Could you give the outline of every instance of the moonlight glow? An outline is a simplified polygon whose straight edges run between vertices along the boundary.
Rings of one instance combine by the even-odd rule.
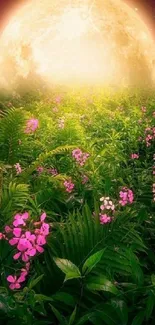
[[[1,84],[8,86],[15,84],[19,76],[26,78],[33,73],[39,75],[50,84],[66,84],[70,85],[77,84],[130,84],[142,81],[147,84],[153,77],[153,72],[154,46],[147,28],[135,11],[130,8],[120,0],[85,0],[81,1],[75,0],[29,0],[27,4],[23,6],[16,12],[12,16],[1,37],[0,42]]]

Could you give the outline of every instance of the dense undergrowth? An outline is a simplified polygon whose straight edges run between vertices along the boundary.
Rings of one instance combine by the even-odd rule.
[[[108,325],[153,325],[155,314],[155,221],[154,217],[155,203],[154,171],[155,161],[155,149],[154,145],[155,133],[155,96],[153,91],[125,90],[115,93],[105,90],[87,92],[83,91],[64,93],[60,91],[41,94],[20,96],[16,94],[9,96],[1,96],[0,109],[0,308],[0,321],[2,325],[25,324],[44,325],[48,324],[77,325],[87,324]]]

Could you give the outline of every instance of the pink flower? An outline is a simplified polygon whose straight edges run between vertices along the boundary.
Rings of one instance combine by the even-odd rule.
[[[43,222],[44,222],[44,221],[46,218],[46,213],[43,213],[40,217],[40,221]]]
[[[134,199],[134,196],[133,191],[125,187],[120,192],[119,194],[120,196],[121,201],[120,199],[119,203],[123,206],[124,206],[129,203],[130,204],[132,204]]]
[[[48,173],[54,176],[58,175],[58,173],[57,169],[53,168],[49,168],[48,170],[47,168]]]
[[[40,174],[44,171],[44,167],[40,166],[37,168],[38,173]]]
[[[102,215],[101,213],[100,215],[100,223],[102,224],[106,224],[111,222],[112,220],[112,218],[106,214]]]
[[[139,159],[139,154],[134,153],[132,154],[131,155],[131,159]]]
[[[12,232],[12,228],[10,226],[6,225],[5,227],[5,231],[7,234]]]
[[[22,286],[19,284],[25,281],[25,278],[22,274],[17,280],[17,276],[14,276],[10,275],[7,277],[7,281],[12,284],[9,285],[9,286],[11,290],[18,289]]]
[[[1,241],[4,237],[3,233],[0,232],[0,239]]]
[[[62,103],[61,102],[61,98],[62,97],[58,96],[55,98],[55,102],[58,104]]]
[[[13,231],[14,236],[16,237],[20,237],[21,235],[22,229],[20,228],[14,228]]]
[[[66,192],[71,193],[73,190],[75,186],[70,180],[69,181],[65,181],[64,183],[65,189],[66,187]]]
[[[14,220],[13,224],[16,228],[17,227],[20,225],[24,225],[25,227],[26,224],[24,220],[27,220],[29,218],[29,214],[26,212],[24,213],[20,215],[21,214],[17,214],[14,216]]]
[[[83,166],[88,158],[89,156],[89,154],[88,153],[84,153],[80,150],[82,149],[77,148],[76,150],[75,148],[72,152],[72,156],[76,161],[77,162],[78,162],[80,166]]]
[[[30,242],[27,238],[20,238],[18,243],[17,248],[20,252],[23,252],[27,250],[28,249],[32,248],[32,244]]]
[[[27,133],[27,134],[35,132],[39,125],[39,123],[38,119],[31,118],[33,119],[28,120],[26,126],[25,133]]]
[[[19,163],[16,163],[14,166],[16,170],[17,175],[21,173],[22,171],[22,169]]]

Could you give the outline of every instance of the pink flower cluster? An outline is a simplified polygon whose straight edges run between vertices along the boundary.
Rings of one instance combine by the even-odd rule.
[[[145,138],[146,146],[149,147],[154,139],[155,139],[155,127],[151,128],[152,127],[149,127],[145,129]]]
[[[21,173],[22,171],[22,169],[19,163],[16,163],[14,166],[16,170],[16,173],[17,175]]]
[[[5,233],[0,235],[0,239],[4,239],[8,241],[11,246],[15,246],[17,251],[13,257],[14,260],[21,260],[26,263],[24,271],[23,268],[19,278],[15,276],[10,275],[7,279],[10,283],[10,289],[20,288],[20,283],[25,281],[25,278],[28,273],[29,268],[28,266],[31,259],[38,253],[43,253],[44,249],[43,247],[46,243],[46,238],[49,233],[49,224],[45,222],[46,217],[46,213],[43,213],[40,217],[40,221],[32,223],[31,219],[31,227],[34,228],[29,231],[28,228],[29,216],[28,212],[21,214],[15,214],[12,226],[5,226]]]
[[[26,126],[25,133],[27,133],[27,134],[35,132],[39,125],[39,123],[38,119],[37,119],[32,118],[31,120],[30,118],[27,122]]]
[[[66,187],[66,192],[71,193],[73,190],[75,186],[74,183],[73,184],[71,180],[66,181],[68,180],[66,180],[64,183],[65,189]]]
[[[125,187],[123,187],[122,191],[119,192],[120,199],[119,203],[123,206],[127,205],[128,204],[132,204],[134,199],[134,196],[133,191]]]
[[[111,222],[113,217],[109,215],[110,213],[113,214],[115,210],[115,207],[112,201],[109,197],[101,197],[100,200],[102,203],[101,207],[100,205],[101,213],[99,214],[100,218],[100,223],[103,224],[109,223]]]
[[[26,281],[26,277],[28,274],[30,266],[30,263],[29,262],[25,264],[25,268],[23,268],[21,269],[21,273],[18,278],[17,278],[16,274],[15,276],[10,275],[7,277],[7,281],[10,283],[9,287],[11,290],[20,289],[21,287],[21,283],[25,282]]]
[[[72,151],[72,156],[80,166],[84,166],[85,163],[89,156],[89,154],[87,153],[82,152],[79,148],[76,149]]]
[[[37,172],[40,174],[44,172],[44,171],[54,176],[58,175],[58,172],[56,168],[45,168],[41,166],[40,165],[37,169]]]
[[[54,176],[58,175],[58,172],[56,168],[50,168],[46,170],[48,171],[48,173]]]
[[[131,159],[139,159],[139,154],[133,153],[131,155]]]
[[[40,166],[38,167],[37,168],[37,172],[40,174],[44,171],[44,167]]]

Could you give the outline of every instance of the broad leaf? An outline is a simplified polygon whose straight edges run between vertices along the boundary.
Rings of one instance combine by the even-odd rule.
[[[116,310],[117,314],[122,321],[122,324],[125,325],[128,323],[128,309],[126,304],[123,300],[119,300],[116,298],[117,299],[112,299],[111,303],[114,309]]]
[[[59,322],[60,325],[65,325],[66,323],[67,325],[66,320],[54,306],[50,305],[51,308],[55,316]]]
[[[152,314],[155,304],[155,297],[153,293],[154,292],[150,292],[150,294],[148,298],[147,297],[146,306],[146,313],[145,311],[146,316],[146,320],[148,321]]]
[[[103,249],[94,254],[89,257],[85,262],[82,269],[82,273],[86,274],[85,275],[91,272],[91,271],[97,264],[98,263],[99,263],[102,257],[103,253],[105,249]]]
[[[145,317],[145,312],[144,311],[140,311],[135,317],[133,320],[132,324],[130,325],[142,325]]]
[[[91,276],[87,279],[86,284],[87,289],[89,289],[91,291],[105,291],[110,292],[116,295],[119,293],[119,292],[115,285],[104,276],[100,275],[102,276]]]
[[[70,317],[68,325],[70,325],[74,324],[75,319],[77,311],[77,307],[75,307]]]
[[[66,276],[64,281],[66,281],[70,279],[80,278],[81,276],[80,270],[79,270],[77,266],[70,261],[66,259],[54,258],[54,260],[56,264]]]

